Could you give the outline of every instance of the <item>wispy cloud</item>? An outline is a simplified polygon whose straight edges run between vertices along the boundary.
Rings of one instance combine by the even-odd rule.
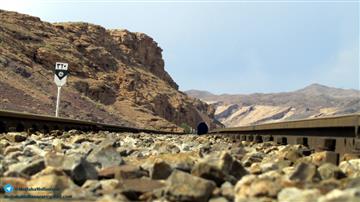
[[[314,76],[313,80],[319,80],[316,82],[320,82],[329,85],[346,88],[350,88],[359,89],[360,81],[359,58],[359,48],[358,44],[353,44],[353,46],[339,50],[336,56],[325,63],[318,68],[319,70]]]

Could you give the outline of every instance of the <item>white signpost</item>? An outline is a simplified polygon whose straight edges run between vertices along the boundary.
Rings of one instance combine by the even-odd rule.
[[[56,62],[55,67],[55,75],[54,80],[58,88],[57,94],[56,111],[55,116],[58,117],[59,111],[60,99],[60,95],[61,87],[66,83],[68,72],[68,65],[69,64],[65,63]]]

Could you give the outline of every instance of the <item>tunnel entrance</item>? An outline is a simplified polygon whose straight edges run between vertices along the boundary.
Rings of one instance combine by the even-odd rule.
[[[2,133],[6,132],[6,127],[5,123],[4,123],[0,121],[0,133]]]
[[[204,122],[202,122],[198,124],[197,129],[197,133],[198,135],[207,134],[208,132],[208,127],[206,123]]]

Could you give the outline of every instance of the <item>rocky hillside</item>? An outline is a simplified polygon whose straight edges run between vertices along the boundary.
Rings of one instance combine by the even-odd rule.
[[[164,69],[164,61],[162,57],[162,50],[152,38],[142,33],[134,33],[123,29],[113,30],[108,30],[100,26],[86,23],[59,23],[53,24],[41,21],[39,18],[17,13],[0,10],[0,78],[0,109],[20,111],[52,115],[55,109],[56,87],[53,81],[55,62],[68,62],[70,74],[67,85],[62,89],[61,116],[65,117],[132,126],[169,130],[181,130],[178,126],[185,123],[193,127],[200,121],[205,121],[214,127],[213,118],[214,109],[199,100],[191,98],[178,90],[178,86]]]
[[[258,93],[247,95],[231,95],[229,94],[215,95],[205,91],[192,90],[185,92],[190,96],[195,97],[207,102],[216,108],[215,117],[217,119],[225,125],[230,127],[269,122],[315,117],[320,117],[324,116],[348,114],[358,112],[360,112],[360,91],[354,90],[349,90],[333,88],[318,84],[313,84],[302,89],[293,92],[264,94]]]

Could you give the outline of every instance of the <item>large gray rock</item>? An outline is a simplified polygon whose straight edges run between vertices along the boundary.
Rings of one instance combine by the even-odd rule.
[[[347,176],[352,177],[360,177],[360,159],[352,159],[352,160],[340,162],[339,167]]]
[[[204,202],[208,200],[213,190],[215,189],[216,185],[211,181],[206,180],[189,174],[178,170],[174,170],[167,180],[167,186],[165,189],[165,197],[171,201],[187,201],[200,202]]]
[[[29,160],[24,162],[20,162],[15,164],[13,164],[8,167],[8,171],[6,171],[4,175],[6,176],[19,177],[17,176],[25,177],[29,177],[39,172],[45,168],[45,164],[43,159],[31,159]]]
[[[142,169],[141,167],[133,165],[120,165],[122,166],[117,166],[115,169],[115,178],[119,180],[130,179],[140,178],[144,176],[148,176],[148,172]]]
[[[111,141],[105,140],[93,149],[87,157],[87,160],[101,168],[109,167],[114,166],[120,165],[124,163],[123,159],[114,146],[115,142]]]
[[[346,177],[346,175],[342,172],[340,168],[335,165],[331,163],[323,163],[318,169],[318,171],[322,179],[324,180],[332,178],[336,179],[340,179]]]
[[[282,160],[288,160],[294,163],[294,162],[298,161],[296,160],[302,157],[301,151],[300,153],[299,148],[293,145],[287,145],[287,146],[279,151],[277,155],[278,155],[278,159],[279,158]]]
[[[304,202],[317,201],[317,200],[321,195],[320,191],[316,189],[311,189],[301,190],[297,188],[293,187],[289,188],[285,188],[279,192],[278,197],[277,197],[279,202],[289,202],[293,201],[300,202]]]
[[[63,150],[67,150],[71,149],[71,146],[64,144],[64,142],[59,139],[55,139],[52,143],[53,149],[57,152],[63,152]]]
[[[46,166],[56,167],[57,168],[61,169],[67,173],[76,184],[81,185],[87,180],[90,179],[97,179],[98,175],[96,170],[94,166],[90,163],[82,156],[78,154],[72,154],[66,155],[50,152],[46,154],[45,161]]]
[[[84,132],[74,129],[67,131],[68,134],[72,136],[80,134],[84,134],[82,133]]]
[[[41,147],[41,144],[37,145],[29,145],[25,146],[25,147],[23,151],[24,154],[28,156],[39,156],[44,157],[46,153]],[[43,148],[44,146],[44,145],[42,146]]]
[[[146,178],[141,178],[139,179],[131,179],[123,180],[119,183],[119,187],[118,187],[122,194],[126,196],[128,198],[133,201],[139,201],[139,197],[143,194],[155,192],[157,190],[159,190],[165,187],[165,183],[163,181],[153,180]]]
[[[211,153],[211,147],[209,143],[206,144],[202,145],[201,144],[199,151],[199,156],[202,157],[203,157]]]
[[[13,146],[8,146],[4,149],[3,153],[5,156],[8,155],[13,152],[21,151],[23,150],[23,146],[21,145],[11,145]]]
[[[257,162],[253,163],[252,163],[250,167],[249,166],[248,171],[252,174],[260,174],[262,173],[261,164]]]
[[[191,172],[193,175],[197,176],[214,181],[219,187],[223,182],[228,181],[232,182],[233,184],[243,176],[248,173],[242,166],[238,161],[234,160],[230,154],[226,152],[223,152],[219,155],[215,154],[206,156],[205,158],[196,163],[194,167]]]
[[[158,142],[154,144],[153,150],[154,150],[158,152],[160,154],[177,153],[181,152],[180,151],[179,147],[173,144],[167,142],[163,143],[165,142]]]
[[[150,177],[153,179],[167,179],[171,174],[173,170],[170,165],[161,159],[156,159],[154,163],[150,169]]]
[[[147,171],[142,169],[141,167],[133,165],[121,165],[119,166],[113,166],[104,168],[100,170],[99,170],[98,174],[100,179],[110,179],[115,178],[119,180],[128,179],[140,178],[144,176],[148,176],[148,172]]]
[[[290,177],[288,178],[291,180],[299,182],[313,182],[320,181],[321,179],[320,174],[319,174],[315,165],[305,163],[301,163],[296,166],[294,171]]]
[[[96,200],[96,202],[127,202],[129,201],[125,196],[121,195],[114,196],[112,195],[105,195],[101,197]]]
[[[100,182],[97,180],[86,180],[88,181],[84,181],[86,182],[81,186],[82,188],[91,192],[95,192],[100,189],[102,188]]]
[[[261,152],[253,152],[249,153],[245,154],[245,155],[242,159],[241,161],[245,167],[249,167],[250,166],[254,163],[257,162],[261,162],[265,156],[265,154]]]
[[[317,152],[310,155],[310,156],[312,159],[312,163],[318,166],[319,166],[325,163],[331,163],[335,165],[338,163],[338,153],[331,151],[324,151],[320,152]]]
[[[70,143],[73,144],[79,144],[83,142],[86,142],[91,141],[87,136],[83,135],[76,135],[72,137]]]
[[[95,167],[84,158],[80,156],[76,155],[69,155],[68,157],[67,155],[63,163],[62,168],[65,172],[69,174],[69,175],[76,184],[81,185],[87,180],[90,179],[97,179],[98,177],[97,171],[96,171]]]
[[[357,178],[351,178],[347,184],[346,188],[360,188],[360,177],[355,177]]]
[[[318,200],[318,202],[356,202],[360,201],[360,189],[358,188],[354,188],[350,189],[342,190],[336,189],[328,193],[324,196],[320,197]]]
[[[66,150],[65,148],[65,153],[76,153],[83,156],[86,156],[92,151],[99,146],[91,142],[89,142],[85,141],[80,144],[75,144],[71,145],[74,147],[70,150]]]
[[[48,166],[59,168],[60,167],[61,169],[62,165],[63,167],[64,161],[66,157],[64,154],[53,152],[47,152],[44,156],[45,161],[45,165]]]
[[[251,197],[259,197],[263,196],[272,197],[276,197],[281,188],[279,181],[276,181],[269,178],[259,178],[252,183],[251,184],[248,194]]]
[[[225,197],[226,198],[231,201],[235,200],[234,199],[234,187],[230,182],[226,182],[222,184],[220,188],[221,192],[221,196]]]
[[[235,202],[276,202],[276,201],[266,197],[249,197],[247,198],[237,198],[236,197]]]
[[[96,198],[94,194],[88,190],[84,189],[80,187],[72,187],[64,190],[61,195],[66,196],[71,196],[72,201],[73,200],[78,199],[78,200],[80,199],[85,200],[83,199],[91,200],[95,200]]]
[[[62,193],[65,189],[72,188],[70,189],[77,187],[68,176],[64,175],[60,175],[51,174],[49,175],[38,176],[34,178],[33,178],[27,183],[27,187],[51,188],[55,188],[55,190],[43,191],[33,192],[30,194],[35,195],[52,195],[56,194],[58,195]]]
[[[0,139],[0,153],[3,153],[6,147],[10,146],[10,144],[8,140],[6,139]]]
[[[248,176],[244,176],[241,180],[236,183],[235,188],[235,198],[236,202],[239,199],[251,197],[268,197],[275,198],[278,193],[281,189],[280,181],[279,180],[275,180],[269,177],[261,177],[261,178],[255,175],[246,175]]]
[[[211,202],[226,202],[230,201],[228,200],[224,197],[216,197],[212,198],[208,201]]]
[[[5,166],[3,162],[3,159],[0,158],[0,176],[3,176],[5,171]]]
[[[340,189],[344,188],[344,181],[346,181],[345,179],[339,180],[338,180],[334,178],[328,178],[330,179],[323,180],[319,183],[314,184],[314,186],[309,186],[309,188],[312,187],[319,189],[323,193],[327,193],[335,189]]]
[[[115,179],[107,179],[99,181],[99,183],[103,191],[108,193],[113,191],[114,190],[119,186],[119,180]]]
[[[15,142],[14,143],[25,141],[27,138],[27,133],[25,132],[10,132],[6,134],[5,133],[5,138],[11,142]]]

